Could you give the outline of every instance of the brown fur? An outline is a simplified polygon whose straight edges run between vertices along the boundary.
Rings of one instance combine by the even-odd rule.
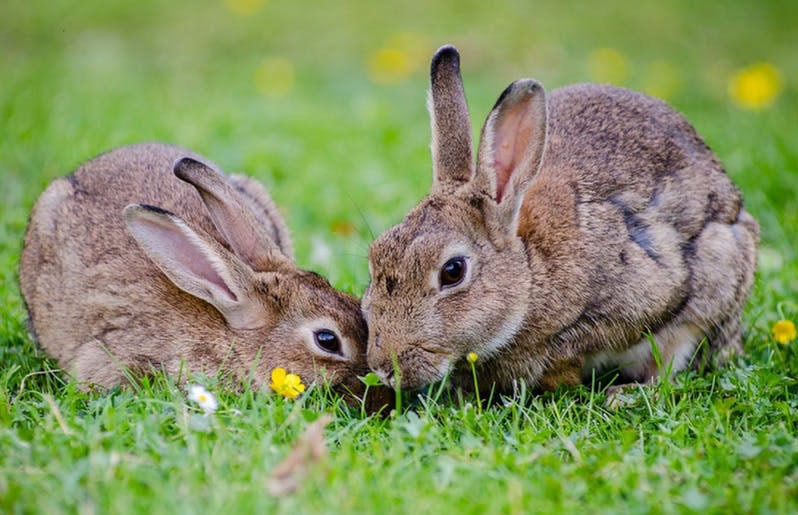
[[[369,250],[372,281],[362,302],[369,326],[368,364],[395,387],[391,362],[396,355],[403,387],[420,387],[452,371],[456,380],[467,386],[471,374],[463,359],[468,352],[477,352],[480,384],[509,390],[518,379],[546,388],[590,378],[593,372],[615,367],[627,380],[646,381],[659,374],[645,334],[652,332],[664,362],[677,370],[688,367],[702,338],[709,341],[706,357],[716,362],[741,350],[740,312],[751,287],[755,267],[759,225],[742,207],[742,198],[713,154],[685,119],[662,102],[629,90],[593,84],[574,85],[555,90],[546,98],[537,82],[526,80],[513,83],[500,98],[484,126],[477,167],[469,183],[457,185],[463,170],[444,189],[436,184],[447,180],[437,177],[432,192],[397,225],[379,237]],[[460,286],[442,290],[434,283],[441,265],[454,255],[467,256],[470,273]],[[465,97],[447,98],[459,110],[431,109],[434,117],[446,116],[468,123],[461,114]],[[446,145],[447,134],[434,134],[436,145]],[[458,68],[454,67],[449,80],[460,81]]]
[[[197,193],[203,190],[175,177],[172,166],[183,157],[204,161],[185,149],[154,143],[119,148],[89,161],[71,175],[54,181],[39,198],[31,216],[21,260],[20,281],[33,330],[43,348],[83,383],[108,387],[124,381],[123,367],[140,374],[158,368],[177,378],[189,371],[213,374],[222,369],[235,381],[245,381],[251,373],[256,387],[268,383],[272,367],[283,367],[309,381],[324,375],[334,384],[357,393],[363,390],[357,376],[366,373],[365,348],[367,333],[357,299],[334,290],[320,275],[297,269],[293,263],[291,243],[285,223],[262,186],[250,178],[235,176],[226,179],[207,165],[197,163],[194,170],[211,183],[222,177],[220,192],[233,195],[219,205],[233,217],[249,220],[249,225],[224,228],[224,215],[213,215],[210,204]],[[233,305],[247,305],[247,319],[231,308],[230,314],[178,286],[153,261],[152,254],[132,236],[123,216],[123,210],[135,226],[182,227],[182,222],[205,242],[203,247],[219,254],[231,278],[229,288],[238,297]],[[343,355],[333,355],[315,347],[311,330],[317,326],[334,330],[345,345]],[[226,242],[219,229],[238,231],[240,241]],[[151,204],[161,209],[133,206],[125,209],[131,203]],[[242,324],[239,329],[230,321],[234,319]]]

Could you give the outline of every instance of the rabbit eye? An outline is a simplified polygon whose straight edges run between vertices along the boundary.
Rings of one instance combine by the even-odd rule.
[[[441,288],[456,286],[462,282],[466,271],[466,261],[464,257],[459,256],[448,260],[443,266],[440,271],[440,280]]]
[[[339,339],[335,333],[331,331],[323,329],[315,332],[313,336],[318,347],[327,352],[341,355],[341,344]]]

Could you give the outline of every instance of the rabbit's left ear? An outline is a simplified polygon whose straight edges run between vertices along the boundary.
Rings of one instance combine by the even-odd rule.
[[[501,226],[506,227],[514,234],[517,227],[518,214],[527,190],[542,161],[546,142],[547,116],[545,93],[541,84],[531,79],[523,79],[513,83],[504,90],[487,118],[482,130],[478,156],[477,171],[473,182],[475,188],[488,193],[498,205]]]
[[[432,191],[451,191],[468,182],[473,176],[474,168],[472,147],[471,126],[460,72],[459,55],[455,47],[447,45],[439,49],[432,58],[430,70],[430,89],[428,99],[428,107],[430,112],[432,141],[431,148],[433,167],[433,180]]]
[[[252,290],[254,272],[234,255],[208,236],[195,231],[174,214],[156,207],[133,203],[124,209],[124,216],[128,230],[148,258],[180,289],[212,305],[220,312],[231,327],[238,329],[255,329],[263,326],[267,321],[264,308]]]

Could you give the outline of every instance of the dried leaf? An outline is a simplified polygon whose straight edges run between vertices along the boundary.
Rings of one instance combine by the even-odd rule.
[[[344,220],[334,221],[330,226],[330,230],[336,235],[346,237],[350,236],[356,232],[356,228],[351,222]]]
[[[324,414],[306,428],[304,432],[297,440],[293,448],[282,462],[275,467],[267,484],[269,493],[275,496],[285,496],[294,493],[299,487],[303,479],[312,467],[320,465],[327,458],[327,451],[324,440],[324,429],[333,418],[328,414]]]

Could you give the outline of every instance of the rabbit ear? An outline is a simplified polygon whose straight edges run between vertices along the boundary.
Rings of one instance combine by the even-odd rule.
[[[541,163],[546,141],[547,115],[545,93],[541,84],[531,79],[522,79],[509,85],[500,96],[487,118],[482,130],[475,181],[475,187],[490,194],[496,201],[505,225],[515,232],[518,212],[525,194]]]
[[[428,100],[428,107],[430,112],[432,141],[431,148],[433,167],[433,190],[450,190],[467,182],[472,178],[474,170],[472,147],[471,128],[459,65],[459,54],[453,46],[444,46],[439,49],[432,58],[430,74],[431,85]]]
[[[221,233],[236,255],[255,270],[264,271],[273,270],[287,264],[290,260],[282,254],[277,244],[271,239],[263,226],[259,223],[255,214],[249,209],[229,182],[218,172],[207,165],[189,157],[185,157],[177,161],[174,166],[174,172],[176,176],[194,186],[200,194],[214,224]]]
[[[224,317],[230,326],[237,329],[253,329],[263,326],[266,322],[263,305],[250,293],[254,272],[250,268],[210,237],[198,234],[176,215],[156,207],[136,204],[124,208],[124,215],[128,229],[144,252],[178,288],[213,305]]]

